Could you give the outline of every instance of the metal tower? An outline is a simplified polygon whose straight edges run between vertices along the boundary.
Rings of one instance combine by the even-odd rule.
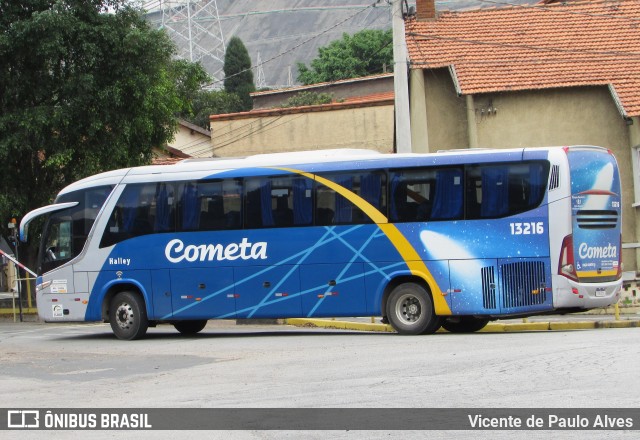
[[[221,80],[224,76],[222,72],[225,51],[226,49],[218,12],[217,0],[159,0],[161,13],[161,21],[160,26],[166,30],[178,48],[178,57],[195,62],[199,61],[207,71],[213,72],[214,79]]]
[[[264,71],[260,52],[258,52],[256,66],[257,64],[257,76],[255,85],[258,90],[266,88],[266,84]]]

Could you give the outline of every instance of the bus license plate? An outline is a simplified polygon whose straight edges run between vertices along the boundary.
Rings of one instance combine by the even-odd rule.
[[[597,288],[595,294],[596,297],[605,297],[606,295],[606,289],[604,288]]]

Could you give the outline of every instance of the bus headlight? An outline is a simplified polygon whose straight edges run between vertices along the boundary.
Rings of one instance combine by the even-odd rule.
[[[38,292],[50,286],[52,282],[53,281],[47,281],[36,285],[36,292]]]

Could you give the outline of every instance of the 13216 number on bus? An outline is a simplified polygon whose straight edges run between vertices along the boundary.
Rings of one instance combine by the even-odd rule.
[[[528,222],[526,223],[516,222],[514,223],[510,223],[511,235],[537,235],[544,234],[544,222]]]

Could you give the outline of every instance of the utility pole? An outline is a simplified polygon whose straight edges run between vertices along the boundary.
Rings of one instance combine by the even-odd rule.
[[[394,84],[395,106],[395,121],[396,153],[412,153],[410,115],[409,108],[408,61],[408,57],[405,38],[405,31],[402,7],[403,0],[393,0],[392,13],[393,44],[394,64]]]

